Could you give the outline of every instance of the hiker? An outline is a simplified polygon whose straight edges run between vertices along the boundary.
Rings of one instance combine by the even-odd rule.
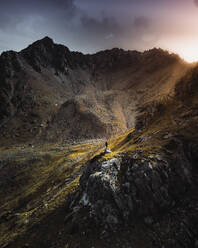
[[[108,142],[106,140],[105,145],[106,147],[105,152],[106,153],[111,153],[111,151],[108,147]]]
[[[108,148],[108,142],[106,140],[105,144],[107,150]]]

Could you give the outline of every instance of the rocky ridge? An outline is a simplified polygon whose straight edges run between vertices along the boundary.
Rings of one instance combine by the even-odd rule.
[[[46,140],[51,141],[64,141],[91,138],[98,138],[111,135],[128,129],[134,126],[135,119],[138,106],[145,102],[159,98],[160,96],[171,92],[176,82],[190,67],[176,55],[167,52],[160,49],[153,49],[142,53],[135,51],[126,51],[116,48],[104,51],[91,55],[87,55],[77,52],[72,52],[65,46],[56,44],[49,37],[45,37],[44,39],[37,41],[25,49],[20,52],[9,51],[1,54],[0,59],[0,86],[1,84],[0,97],[1,101],[0,112],[1,143],[5,144],[8,141],[20,143],[31,142],[37,138],[37,142]],[[85,126],[90,126],[90,132],[84,133]],[[74,127],[77,123],[79,124],[77,137]],[[93,123],[98,123],[98,127],[94,130]],[[73,106],[66,107],[72,102]],[[78,111],[73,112],[73,109]]]

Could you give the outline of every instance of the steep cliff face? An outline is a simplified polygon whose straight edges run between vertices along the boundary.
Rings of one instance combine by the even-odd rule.
[[[180,60],[177,55],[172,55],[160,49],[155,49],[142,53],[134,51],[125,51],[117,48],[110,50],[104,51],[91,55],[83,55],[82,53],[72,52],[65,46],[55,44],[50,38],[46,37],[44,39],[37,41],[25,49],[18,53],[12,51],[3,53],[0,57],[0,83],[1,87],[0,94],[1,101],[0,112],[1,142],[12,139],[12,141],[20,142],[31,141],[36,137],[44,139],[47,133],[54,141],[62,139],[64,140],[76,138],[81,139],[106,136],[125,130],[130,127],[134,126],[137,106],[142,105],[142,103],[157,99],[162,95],[166,95],[172,91],[177,80],[188,70],[189,66]],[[69,108],[64,107],[67,101],[74,101],[79,110],[76,114],[75,120],[78,120],[78,136],[73,128],[73,121],[70,115]],[[94,121],[99,128],[91,132]],[[90,129],[89,132],[83,132],[87,125]],[[56,135],[61,132],[61,138]],[[80,121],[85,118],[87,121]]]

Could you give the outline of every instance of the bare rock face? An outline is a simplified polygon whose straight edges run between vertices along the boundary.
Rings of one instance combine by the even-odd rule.
[[[102,122],[96,115],[85,108],[77,102],[73,100],[69,100],[61,105],[61,106],[57,113],[51,121],[46,130],[46,133],[49,140],[54,140],[58,138],[56,137],[61,137],[62,133],[66,137],[70,138],[77,141],[79,137],[90,138],[97,138],[104,137],[110,135],[112,128],[110,127],[108,129],[104,122]],[[81,128],[85,126],[87,128]],[[54,128],[56,131],[55,133]]]
[[[72,226],[72,231],[92,233],[92,229],[96,227],[101,239],[105,238],[108,240],[111,236],[112,232],[126,231],[130,228],[137,225],[137,228],[146,228],[147,230],[145,235],[149,235],[153,245],[147,247],[183,247],[187,248],[196,243],[196,238],[198,234],[195,227],[198,225],[197,210],[197,199],[194,195],[196,187],[195,184],[196,178],[194,174],[196,170],[195,166],[192,162],[195,157],[190,156],[194,149],[191,145],[187,146],[176,138],[177,152],[167,155],[163,152],[156,154],[152,154],[145,156],[141,151],[137,151],[130,154],[121,154],[108,160],[104,160],[100,155],[94,158],[88,165],[80,180],[80,184],[78,192],[73,195],[69,202],[69,212],[65,219],[66,224]],[[126,247],[123,240],[123,245],[118,247]],[[131,235],[137,235],[137,234],[132,231]]]
[[[168,159],[162,155],[158,154],[154,156],[149,156],[143,159],[141,152],[137,152],[130,156],[122,155],[120,157],[101,162],[95,161],[90,163],[80,180],[80,188],[75,200],[71,203],[71,210],[74,206],[78,206],[79,210],[86,208],[87,209],[89,218],[93,219],[95,223],[101,226],[102,225],[107,229],[128,223],[132,219],[136,219],[137,216],[142,217],[154,216],[161,211],[165,211],[174,206],[175,200],[187,190],[191,184],[192,168],[189,162],[185,156],[181,148],[181,150],[177,156]]]
[[[119,209],[121,203],[119,195],[120,188],[117,185],[119,169],[120,169],[120,161],[114,157],[113,159],[100,163],[96,163],[92,164],[84,174],[81,179],[81,183],[83,192],[82,198],[80,199],[80,203],[85,207],[89,207],[90,215],[98,224],[103,222],[105,226],[106,225],[114,225],[119,224],[120,220],[118,216],[119,216]],[[86,182],[86,185],[83,184]]]
[[[116,48],[104,51],[91,55],[87,55],[77,52],[71,52],[66,46],[55,44],[51,38],[47,37],[43,39],[35,42],[25,49],[18,53],[12,51],[4,52],[0,57],[0,97],[1,101],[0,114],[1,141],[4,143],[14,138],[15,142],[28,142],[36,138],[45,141],[47,136],[52,141],[82,139],[108,136],[118,132],[123,131],[133,126],[135,122],[137,107],[143,103],[154,99],[173,90],[175,83],[188,70],[188,66],[176,55],[174,55],[160,49],[155,49],[142,53],[135,51],[126,51]],[[68,102],[73,102],[76,106],[77,111],[74,118],[77,123],[72,122],[69,109],[65,107]],[[78,126],[78,132],[73,128],[75,124]],[[86,132],[86,127],[89,127]]]

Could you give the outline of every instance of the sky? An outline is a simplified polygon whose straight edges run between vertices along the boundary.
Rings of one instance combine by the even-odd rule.
[[[178,54],[188,62],[198,61],[198,0],[0,0],[0,53],[7,50],[12,50],[19,51],[33,42],[46,36],[50,37],[57,43],[64,44],[71,50],[80,51],[84,53],[93,53],[102,50],[117,47],[129,50],[137,50],[142,51],[158,47]]]

